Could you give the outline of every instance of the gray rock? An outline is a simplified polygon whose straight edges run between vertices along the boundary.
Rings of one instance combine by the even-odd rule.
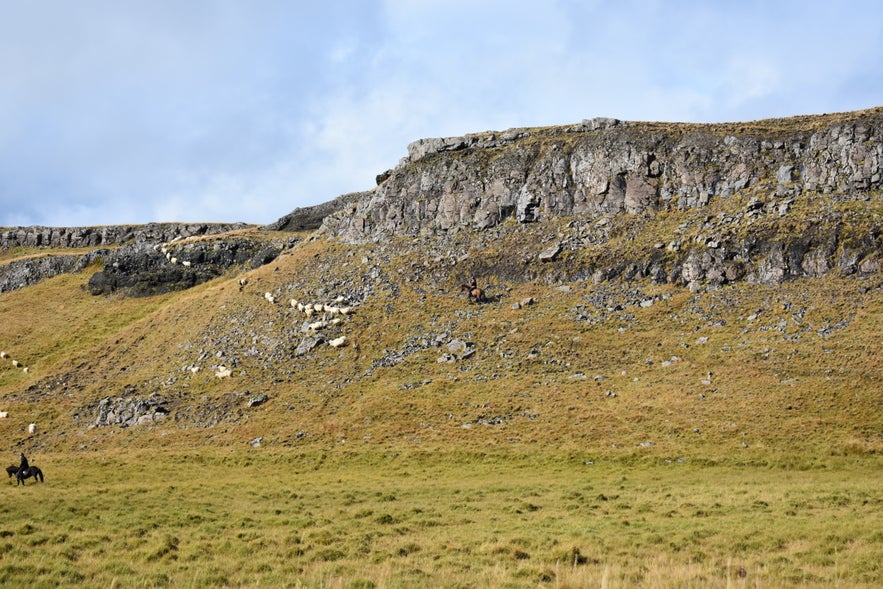
[[[250,398],[247,403],[247,407],[252,408],[257,407],[267,402],[270,398],[265,394],[260,394]]]
[[[556,243],[542,251],[538,256],[538,260],[541,262],[549,262],[554,261],[561,252],[562,251],[562,247],[560,243],[556,242]]]
[[[470,346],[464,340],[460,339],[454,339],[445,346],[448,352],[455,355],[459,355],[465,353]]]
[[[302,356],[308,353],[318,346],[322,344],[325,340],[321,337],[305,337],[300,343],[297,347],[295,351],[295,356]]]

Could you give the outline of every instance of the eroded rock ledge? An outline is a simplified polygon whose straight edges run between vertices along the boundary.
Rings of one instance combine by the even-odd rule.
[[[667,210],[700,209],[715,199],[725,199],[738,195],[791,196],[798,200],[806,193],[824,193],[844,198],[880,190],[883,177],[883,108],[848,114],[717,125],[642,123],[620,123],[612,119],[593,120],[574,126],[536,129],[522,129],[452,138],[426,139],[410,144],[409,153],[378,187],[361,198],[356,206],[325,217],[323,232],[352,243],[376,241],[387,235],[422,235],[447,232],[465,226],[484,230],[512,217],[523,223],[562,217],[597,218],[622,214],[644,216]]]

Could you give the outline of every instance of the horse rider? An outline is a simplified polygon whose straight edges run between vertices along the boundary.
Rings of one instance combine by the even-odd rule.
[[[23,474],[24,474],[29,467],[29,464],[27,459],[24,453],[22,452],[21,451],[20,456],[21,460],[19,468],[19,472]]]

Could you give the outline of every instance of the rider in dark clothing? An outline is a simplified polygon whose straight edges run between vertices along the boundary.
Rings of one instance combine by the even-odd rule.
[[[19,470],[19,472],[23,472],[27,470],[29,467],[28,461],[23,452],[20,454],[21,460]]]

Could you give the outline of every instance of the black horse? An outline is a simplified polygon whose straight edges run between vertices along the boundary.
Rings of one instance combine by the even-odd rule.
[[[19,470],[15,473],[17,484],[24,485],[27,478],[34,477],[35,481],[44,482],[42,470],[35,466],[30,466],[28,469]]]
[[[10,477],[10,478],[18,472],[19,468],[19,466],[15,465],[11,465],[6,468],[6,472],[8,473],[8,477]]]

